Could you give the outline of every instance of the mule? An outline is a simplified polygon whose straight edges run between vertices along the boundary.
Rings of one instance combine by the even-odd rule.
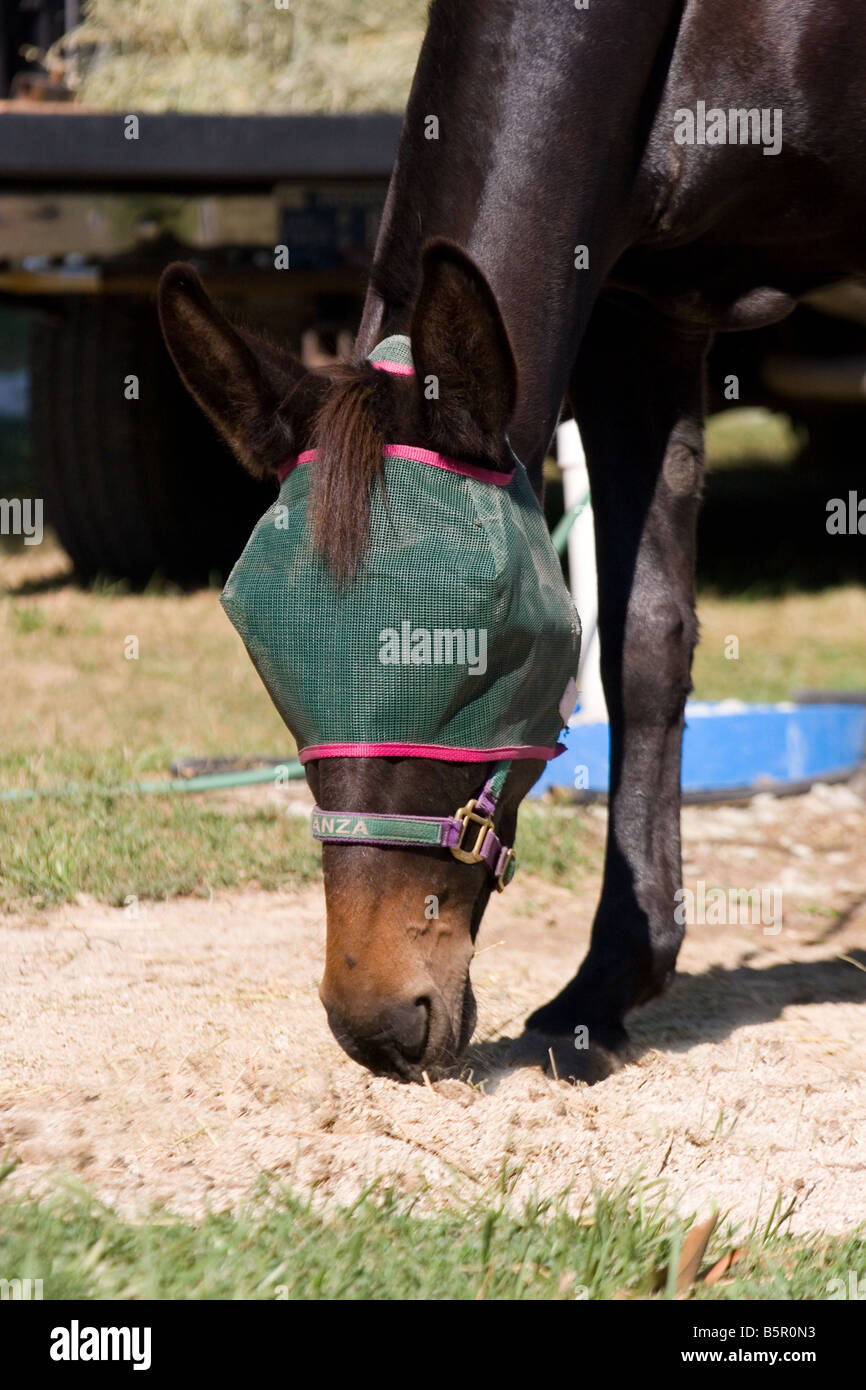
[[[660,993],[672,975],[683,933],[674,912],[681,875],[679,792],[683,714],[697,632],[694,587],[696,517],[702,485],[704,362],[714,334],[774,323],[811,288],[865,272],[866,32],[852,0],[606,0],[581,8],[535,0],[433,0],[386,205],[352,365],[308,372],[286,353],[227,324],[189,268],[169,268],[159,296],[166,340],[185,383],[252,473],[267,477],[297,451],[316,446],[310,519],[320,552],[347,583],[363,561],[371,492],[381,478],[381,441],[396,438],[502,470],[512,446],[540,496],[543,460],[564,400],[576,416],[586,448],[596,527],[602,674],[612,731],[609,818],[603,883],[589,950],[574,979],[526,1022],[530,1032],[559,1039],[585,1024],[591,1039],[615,1050],[624,1045],[626,1013]],[[372,1069],[409,1079],[435,1074],[459,1059],[475,1020],[468,966],[492,882],[481,866],[457,863],[446,852],[326,844],[323,856],[328,925],[322,996],[333,1031],[350,1054]],[[424,759],[348,758],[307,764],[308,779],[322,807],[446,816],[479,790],[479,767]],[[413,380],[372,372],[364,360],[376,343],[407,332],[422,369]],[[529,760],[512,764],[496,818],[500,836],[511,843],[519,803],[540,769]],[[441,381],[439,400],[427,401],[421,386],[428,371]],[[420,905],[430,893],[439,898],[440,918],[426,922]]]

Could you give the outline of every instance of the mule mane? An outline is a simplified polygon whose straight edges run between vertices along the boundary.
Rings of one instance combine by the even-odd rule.
[[[374,480],[383,481],[383,448],[386,442],[382,407],[381,374],[367,364],[359,366],[347,364],[329,370],[332,388],[315,418],[313,437],[318,456],[312,469],[308,517],[314,546],[327,563],[337,581],[346,583],[353,578],[364,556],[368,541],[371,490]]]

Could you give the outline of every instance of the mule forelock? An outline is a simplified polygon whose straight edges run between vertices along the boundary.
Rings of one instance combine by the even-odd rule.
[[[314,545],[338,581],[347,582],[354,576],[364,556],[369,536],[371,488],[375,479],[383,480],[383,450],[385,441],[380,412],[375,409],[376,397],[384,384],[374,367],[346,365],[331,370],[332,388],[315,418],[314,443],[317,453],[311,480],[308,520]]]

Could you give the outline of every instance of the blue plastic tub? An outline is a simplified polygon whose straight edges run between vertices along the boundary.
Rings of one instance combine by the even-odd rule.
[[[807,783],[851,775],[866,757],[866,704],[750,704],[737,701],[714,702],[689,702],[686,707],[686,728],[683,750],[682,788],[685,794],[747,794],[765,790],[781,792]],[[563,735],[567,751],[549,763],[530,795],[539,796],[553,786],[595,793],[607,792],[609,775],[609,726],[605,723],[572,724]]]

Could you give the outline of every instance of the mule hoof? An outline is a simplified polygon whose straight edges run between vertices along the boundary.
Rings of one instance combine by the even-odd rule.
[[[526,1032],[513,1043],[508,1059],[509,1069],[532,1066],[540,1067],[550,1078],[572,1082],[581,1082],[591,1085],[603,1080],[621,1068],[623,1061],[615,1052],[594,1043],[587,1048],[577,1048],[572,1038],[548,1034],[534,1030]]]
[[[629,1036],[621,1021],[615,1017],[601,1017],[581,1007],[579,1001],[566,999],[561,996],[531,1013],[524,1026],[528,1032],[542,1034],[560,1039],[573,1039],[573,1046],[577,1051],[591,1047],[598,1046],[609,1052],[619,1053],[628,1047]]]

